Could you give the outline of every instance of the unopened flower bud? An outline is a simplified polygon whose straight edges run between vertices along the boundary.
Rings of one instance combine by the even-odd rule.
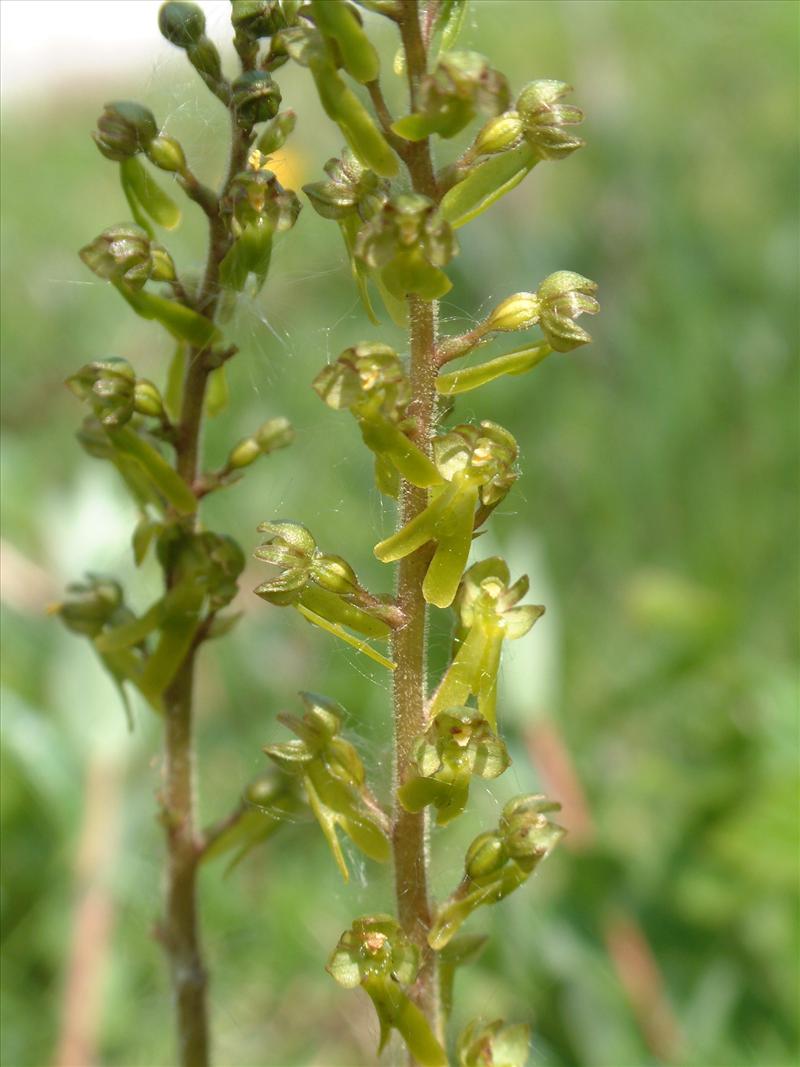
[[[296,433],[286,417],[279,416],[267,421],[259,427],[254,436],[262,453],[267,454],[290,445],[294,439]]]
[[[514,294],[503,301],[492,311],[485,323],[487,331],[495,331],[508,332],[527,329],[532,326],[538,321],[540,310],[539,298],[533,293],[522,292]]]
[[[196,43],[187,48],[187,57],[197,71],[206,82],[214,83],[219,82],[222,76],[221,61],[220,55],[214,43],[208,38],[204,36]]]
[[[151,273],[150,277],[155,281],[173,281],[176,277],[174,263],[170,255],[164,247],[158,243],[151,241],[150,246],[151,266]]]
[[[597,291],[598,285],[589,279],[570,271],[559,271],[549,276],[541,284],[537,292],[541,307],[539,324],[546,339],[555,351],[566,352],[591,341],[591,335],[574,321],[582,314],[596,314],[600,307],[594,295]]]
[[[134,402],[134,409],[137,413],[147,416],[159,418],[164,414],[164,407],[161,395],[154,383],[146,379],[140,379],[135,382],[133,398]]]
[[[258,123],[266,121],[276,116],[281,102],[281,91],[268,72],[253,70],[241,74],[232,84],[232,102],[235,109],[238,123],[242,128],[249,128]]]
[[[232,449],[227,461],[227,466],[231,469],[241,469],[253,463],[258,457],[289,445],[294,440],[294,431],[287,419],[283,417],[276,417],[266,422],[251,436],[243,439]]]
[[[543,159],[559,159],[564,158],[583,145],[584,141],[569,129],[583,121],[583,112],[573,105],[566,105],[559,102],[573,88],[563,82],[552,80],[539,80],[531,83],[523,89],[517,101],[517,107],[524,129],[524,135],[529,144],[537,150]]]
[[[331,592],[342,595],[354,593],[359,589],[358,579],[353,569],[342,557],[335,555],[325,555],[320,557],[315,561],[313,570],[315,579],[319,585]]]
[[[509,111],[490,119],[479,132],[473,145],[472,151],[475,156],[495,154],[515,147],[519,142],[523,133],[523,124],[517,111]]]
[[[282,797],[285,791],[285,781],[274,771],[270,774],[264,774],[250,783],[245,790],[244,799],[249,803],[259,807],[268,808]]]
[[[334,700],[313,692],[301,691],[299,695],[306,709],[306,713],[303,718],[305,723],[313,728],[315,733],[324,740],[329,740],[340,732],[346,716],[344,708]]]
[[[168,172],[181,173],[186,169],[186,159],[181,145],[175,138],[162,134],[152,139],[146,149],[146,153],[151,162],[159,168]]]
[[[243,439],[234,446],[227,459],[226,466],[231,470],[237,470],[245,468],[254,462],[263,453],[257,442],[253,437],[248,437]]]
[[[123,161],[146,149],[158,133],[158,126],[151,111],[138,103],[127,101],[118,101],[104,105],[104,111],[97,121],[97,130],[93,132],[92,136],[98,148],[106,158],[116,161]]]
[[[481,834],[475,838],[467,851],[465,859],[465,870],[468,877],[473,880],[480,880],[492,875],[501,869],[507,861],[508,857],[503,841],[493,830]]]
[[[256,148],[265,156],[269,156],[280,149],[294,129],[297,121],[296,113],[291,108],[277,114],[261,134],[256,144]]]
[[[515,796],[504,808],[499,828],[509,854],[512,858],[520,860],[538,860],[547,855],[564,835],[564,829],[547,818],[548,814],[560,810],[560,805],[539,794]]]
[[[160,9],[158,18],[159,28],[163,36],[172,44],[180,48],[185,49],[197,44],[205,33],[205,16],[199,6],[186,0],[167,0]]]

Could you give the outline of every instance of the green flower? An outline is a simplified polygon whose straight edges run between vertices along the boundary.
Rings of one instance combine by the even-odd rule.
[[[427,300],[438,299],[451,289],[452,284],[441,269],[451,260],[458,250],[457,242],[450,226],[439,214],[433,201],[418,194],[400,194],[390,199],[359,231],[355,239],[354,254],[370,270],[379,271],[382,282],[395,298],[403,299],[411,293]]]
[[[539,323],[546,340],[555,351],[566,352],[589,342],[593,339],[575,320],[582,314],[596,315],[600,307],[594,295],[598,288],[597,284],[589,279],[570,271],[558,271],[547,278],[541,283],[537,292],[541,307]]]
[[[422,1067],[447,1067],[446,1055],[433,1034],[424,1015],[407,994],[406,990],[416,978],[420,965],[419,949],[410,942],[395,919],[388,915],[378,914],[355,919],[351,928],[342,935],[327,965],[327,970],[343,988],[363,988],[373,1002],[380,1024],[379,1054],[384,1049],[393,1028],[401,1034],[411,1054]]]
[[[279,572],[259,585],[254,591],[260,598],[279,606],[294,606],[306,620],[350,644],[391,670],[395,666],[365,642],[357,640],[348,633],[347,629],[369,637],[386,638],[392,626],[398,624],[397,609],[385,599],[374,596],[361,586],[352,568],[341,556],[322,553],[308,529],[299,523],[280,520],[261,524],[257,530],[270,536],[255,552],[256,559],[276,567]]]
[[[125,224],[109,228],[80,250],[80,257],[87,267],[102,279],[125,285],[130,290],[141,290],[148,280],[167,281],[175,278],[174,263],[164,247],[152,240],[142,228],[131,224]]]
[[[542,605],[520,605],[519,601],[526,595],[530,583],[525,575],[511,585],[508,566],[500,557],[492,557],[473,565],[464,575],[454,604],[458,620],[455,635],[456,653],[432,700],[430,712],[433,716],[451,706],[465,703],[471,695],[477,696],[479,712],[496,731],[497,682],[503,641],[519,639],[527,633],[544,612]]]
[[[158,125],[151,111],[138,103],[127,101],[118,101],[105,104],[103,114],[97,119],[97,129],[92,136],[100,152],[108,159],[120,162],[146,150],[158,133]]]
[[[398,496],[400,475],[421,488],[441,483],[442,479],[433,463],[412,440],[416,422],[406,414],[410,396],[410,386],[403,363],[393,349],[383,344],[363,343],[346,350],[332,363],[323,368],[312,384],[321,399],[334,410],[349,409],[357,421],[365,443],[376,456],[376,482],[381,490],[392,496]]]
[[[446,709],[437,713],[427,730],[416,741],[412,758],[415,770],[399,790],[399,798],[406,810],[417,811],[432,803],[438,810],[437,823],[443,826],[459,815],[466,806],[471,775],[491,780],[502,774],[511,763],[505,744],[496,736],[487,720],[475,709],[462,707]]]
[[[476,519],[482,520],[484,515],[475,511],[480,504],[487,515],[506,494],[516,479],[513,464],[517,455],[517,444],[512,435],[496,424],[485,421],[477,425],[462,425],[433,441],[434,463],[445,484],[434,487],[427,508],[393,535],[374,547],[375,556],[383,562],[391,562],[411,554],[428,542],[434,542],[436,547],[423,583],[423,592],[427,602],[447,608],[453,601],[469,555]],[[452,705],[463,704],[463,700],[453,700]]]
[[[322,217],[339,221],[356,213],[362,221],[369,220],[388,200],[389,182],[361,164],[351,150],[345,148],[341,158],[332,158],[323,166],[329,180],[306,184],[303,188],[314,208]]]
[[[306,711],[301,719],[284,713],[277,718],[297,735],[297,739],[264,747],[265,754],[285,772],[301,780],[310,807],[321,828],[344,879],[350,878],[337,833],[338,827],[367,855],[380,863],[388,860],[390,852],[387,834],[387,820],[366,786],[363,765],[353,745],[339,736],[345,714],[344,709],[333,701],[312,693],[300,693]]]
[[[418,141],[435,133],[447,139],[456,136],[479,112],[496,115],[508,106],[509,90],[505,75],[491,68],[485,57],[475,52],[467,51],[446,52],[440,56],[434,71],[421,79],[417,95],[417,111],[395,122],[392,128],[396,134],[410,141]]]
[[[67,379],[66,385],[78,397],[89,402],[96,416],[104,427],[119,427],[128,422],[134,414],[136,378],[134,370],[126,360],[110,357],[105,360],[88,363],[74,375]]]
[[[572,127],[581,123],[583,119],[583,112],[575,106],[562,103],[563,97],[572,91],[572,87],[563,82],[552,80],[537,80],[526,86],[519,95],[516,107],[520,120],[524,139],[532,146],[543,159],[555,160],[565,158],[577,149],[583,146],[585,142],[573,132]]]

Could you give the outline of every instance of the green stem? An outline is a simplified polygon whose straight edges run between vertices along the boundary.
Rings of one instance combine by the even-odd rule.
[[[408,813],[399,801],[398,792],[410,776],[413,742],[425,727],[427,659],[427,611],[422,588],[431,553],[428,545],[400,561],[398,570],[397,599],[406,624],[392,635],[392,654],[397,666],[394,676],[395,785],[394,822],[392,838],[398,918],[407,936],[418,945],[422,954],[422,966],[412,995],[439,1039],[442,1034],[437,960],[426,939],[433,920],[428,888],[428,812]],[[410,412],[415,418],[417,445],[430,456],[436,411],[436,355],[438,304],[409,297],[410,378],[412,397]],[[412,104],[419,79],[425,72],[427,60],[419,26],[419,12],[416,0],[405,0],[401,25]],[[405,159],[415,191],[436,199],[436,187],[428,140],[417,143]],[[428,492],[403,480],[398,529],[417,517],[428,505]]]

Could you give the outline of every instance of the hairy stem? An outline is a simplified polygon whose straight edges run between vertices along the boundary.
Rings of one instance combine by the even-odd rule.
[[[164,802],[168,854],[166,916],[163,938],[170,965],[178,1039],[178,1061],[181,1067],[206,1067],[209,1061],[209,1042],[206,999],[207,979],[199,936],[196,891],[196,878],[199,856],[195,833],[195,766],[192,731],[194,655],[192,651],[165,695],[166,712],[166,782]]]
[[[422,593],[422,585],[431,554],[424,548],[400,561],[398,577],[398,602],[407,623],[393,635],[393,657],[397,665],[394,676],[395,784],[397,791],[408,777],[414,740],[425,728],[427,656],[426,606]],[[394,826],[392,836],[398,917],[405,932],[422,950],[423,964],[415,991],[417,1002],[435,1029],[439,1030],[439,996],[436,960],[426,941],[432,918],[428,890],[427,809],[418,813],[407,812],[396,797]],[[436,328],[436,306],[412,297],[410,305],[411,376],[413,410],[417,421],[417,443],[429,453],[433,429],[435,397],[435,366],[432,358]],[[404,526],[427,506],[427,491],[403,482],[399,523]]]
[[[166,728],[166,779],[163,802],[168,854],[166,916],[162,935],[170,966],[177,1026],[180,1067],[207,1067],[209,1060],[209,1034],[206,995],[208,980],[201,948],[197,910],[197,873],[203,847],[196,823],[196,794],[193,728],[193,701],[196,655],[200,643],[196,641],[165,694]],[[209,349],[190,349],[176,439],[175,468],[191,488],[197,480],[206,388],[213,363]],[[219,297],[219,266],[230,242],[221,216],[218,212],[209,215],[209,248],[203,281],[196,302],[196,310],[213,320]],[[244,166],[250,141],[248,133],[240,129],[232,119],[232,139],[229,167],[223,194],[232,177]],[[164,578],[168,588],[175,584],[176,574],[168,568]]]
[[[398,604],[407,623],[393,635],[393,658],[397,664],[394,679],[395,785],[397,791],[408,777],[414,739],[425,729],[427,657],[427,618],[422,586],[431,553],[425,546],[399,563],[397,592]],[[401,806],[396,791],[392,838],[398,918],[407,936],[421,948],[422,965],[413,995],[436,1033],[442,1037],[437,961],[426,940],[433,919],[428,887],[428,810],[411,814]],[[430,455],[435,418],[436,392],[437,303],[409,297],[410,378],[412,395],[410,412],[415,418],[417,444]],[[401,25],[412,103],[416,94],[416,85],[426,69],[426,54],[420,31],[417,0],[405,0]],[[436,198],[436,187],[428,140],[413,145],[404,157],[415,191]],[[428,492],[403,481],[399,522],[403,526],[423,511],[428,504]]]

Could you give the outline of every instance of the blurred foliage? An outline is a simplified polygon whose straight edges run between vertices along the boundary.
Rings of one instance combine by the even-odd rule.
[[[663,1062],[774,1067],[797,1062],[797,649],[795,644],[797,417],[795,289],[796,104],[795,5],[785,2],[579,0],[531,3],[477,2],[461,44],[488,53],[516,88],[532,77],[563,78],[578,87],[588,145],[566,166],[543,167],[495,209],[492,223],[467,226],[443,313],[445,330],[560,268],[598,279],[603,312],[592,324],[593,346],[549,361],[517,387],[502,379],[483,393],[481,413],[511,428],[521,443],[523,475],[496,518],[497,543],[519,553],[549,613],[516,650],[500,684],[513,721],[508,792],[533,791],[542,784],[522,739],[531,722],[558,724],[586,791],[595,833],[559,850],[533,884],[469,925],[495,933],[479,961],[458,975],[464,1020],[477,1013],[533,1022],[536,1064],[617,1067]],[[76,857],[93,763],[111,766],[120,779],[119,823],[102,883],[113,905],[111,943],[97,1025],[102,1063],[168,1065],[172,1040],[162,954],[150,935],[159,910],[160,828],[155,824],[159,730],[144,706],[130,737],[114,691],[87,649],[46,618],[42,605],[85,570],[133,572],[126,536],[135,519],[114,475],[84,456],[72,437],[81,413],[62,381],[87,360],[120,355],[148,378],[161,379],[169,356],[155,328],[120,311],[117,295],[90,277],[75,253],[95,232],[127,214],[112,167],[104,167],[88,135],[105,99],[139,96],[181,140],[197,172],[219,174],[207,127],[218,111],[196,91],[179,58],[104,83],[15,103],[3,121],[3,393],[4,545],[2,780],[3,1064],[24,1067],[53,1060],[76,892]],[[238,315],[234,330],[244,353],[232,366],[233,405],[207,433],[209,465],[221,463],[231,444],[267,417],[290,415],[298,441],[207,504],[208,524],[255,548],[257,522],[279,514],[309,524],[376,586],[372,531],[389,532],[393,516],[374,492],[365,514],[371,464],[354,427],[322,406],[309,384],[324,360],[361,339],[403,343],[394,328],[372,328],[360,313],[336,234],[306,207],[294,232],[277,244],[269,288]],[[372,1063],[373,1023],[324,976],[323,963],[354,911],[386,911],[392,904],[386,876],[350,855],[356,889],[345,895],[320,835],[302,823],[288,827],[226,875],[223,860],[203,873],[203,902],[220,1065]],[[236,605],[247,613],[233,640],[204,652],[199,699],[202,806],[209,819],[237,803],[239,790],[263,767],[262,745],[282,739],[276,711],[297,708],[296,690],[309,685],[343,702],[367,742],[362,758],[387,776],[387,678],[380,668],[252,597],[259,570],[250,564]],[[675,1023],[664,1046],[647,1036],[614,962],[612,918],[620,914],[639,925],[658,963]],[[287,185],[316,180],[339,146],[300,70],[281,71],[284,100],[301,115],[293,151],[277,161]],[[439,892],[456,884],[464,844],[496,819],[498,804],[475,782],[481,812],[462,829],[441,829]],[[179,234],[168,241],[179,263],[199,270],[200,248]],[[134,586],[141,607],[153,597],[155,574]],[[459,419],[475,415],[469,396],[456,403]],[[445,621],[434,619],[436,641],[446,643]]]

